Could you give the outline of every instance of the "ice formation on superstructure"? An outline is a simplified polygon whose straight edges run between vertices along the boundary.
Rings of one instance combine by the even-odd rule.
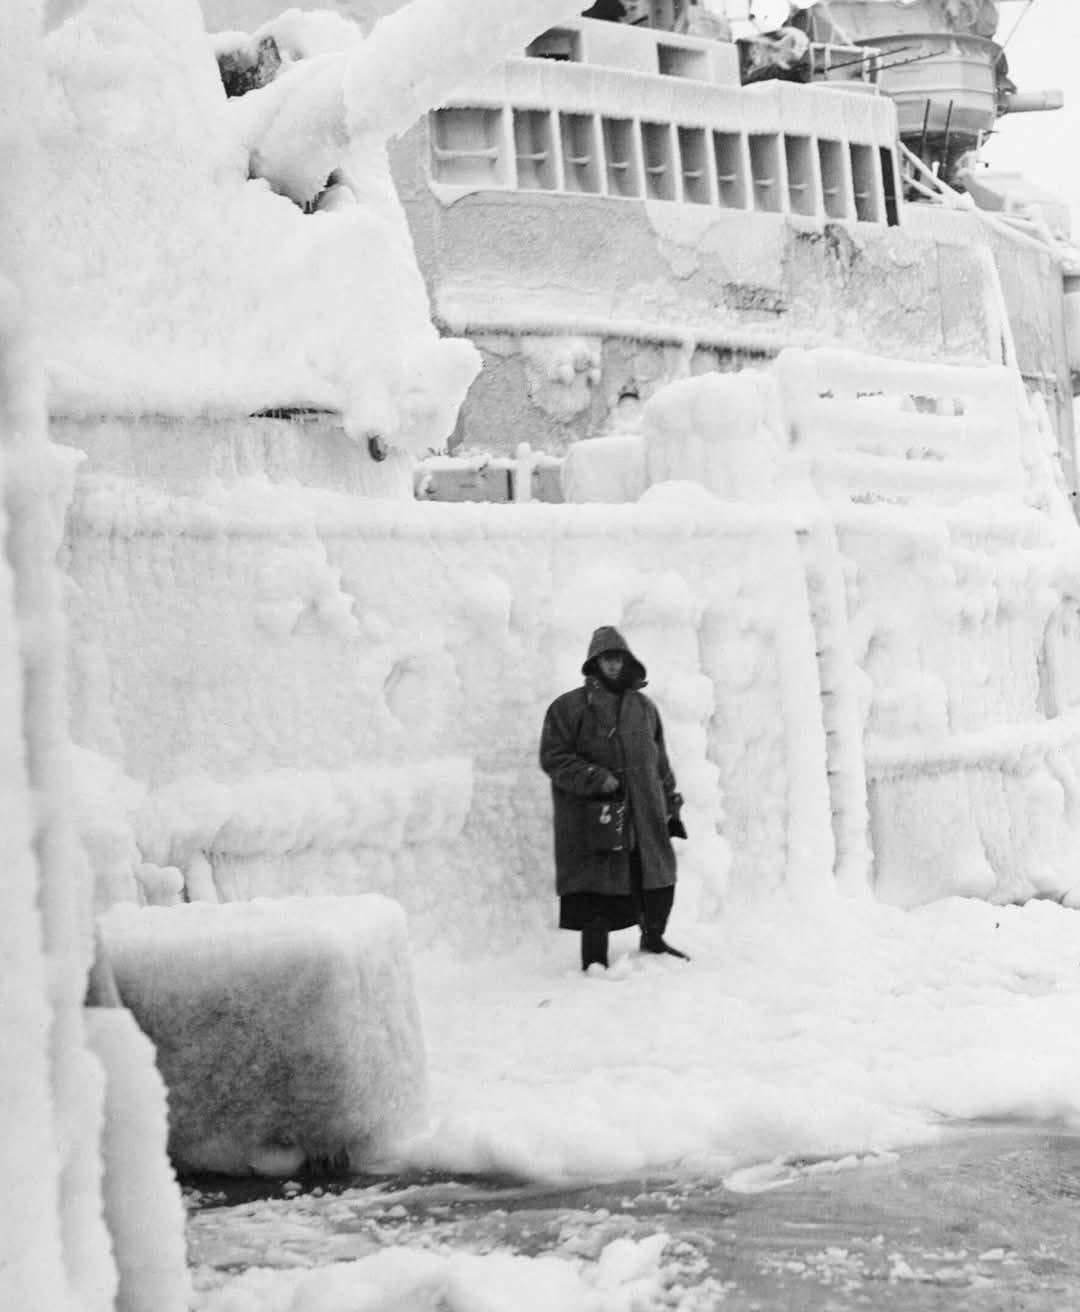
[[[1068,891],[1071,800],[1068,667],[1071,529],[1043,447],[1047,425],[1031,416],[1000,360],[1011,333],[1000,281],[977,248],[964,282],[933,289],[954,311],[948,330],[967,369],[869,362],[841,349],[738,381],[713,373],[643,389],[625,432],[574,446],[561,474],[571,505],[441,505],[412,500],[408,453],[442,443],[476,364],[467,347],[435,336],[379,141],[448,90],[453,75],[425,71],[405,105],[378,82],[376,55],[423,28],[418,65],[445,40],[444,11],[410,5],[365,37],[300,16],[266,27],[290,63],[266,86],[223,102],[199,25],[171,17],[167,58],[184,63],[183,117],[168,82],[140,138],[110,150],[106,116],[66,124],[101,165],[79,188],[115,186],[104,166],[141,178],[141,227],[166,229],[179,205],[210,242],[184,235],[175,267],[141,254],[167,315],[133,334],[109,311],[115,346],[91,381],[84,333],[75,344],[56,303],[45,310],[59,385],[57,433],[87,453],[67,527],[73,725],[86,795],[109,795],[84,810],[104,901],[380,891],[404,902],[416,941],[443,933],[445,898],[461,906],[454,931],[480,940],[547,924],[549,893],[545,787],[533,763],[535,733],[546,701],[576,676],[583,639],[599,615],[624,626],[649,658],[692,819],[683,904],[698,916],[760,888],[869,888],[904,904],[958,890],[1003,898]],[[919,247],[955,254],[969,214],[922,216],[909,234],[866,218],[852,224],[851,265]],[[557,336],[523,348],[554,388],[584,386],[598,359],[584,338],[562,357]],[[126,284],[106,263],[124,215],[95,221],[101,258],[88,273]],[[497,36],[505,47],[565,8],[543,5]],[[157,171],[161,136],[181,117],[185,152]],[[675,235],[689,205],[651,203],[650,222]],[[255,212],[276,216],[280,239],[247,250]],[[887,105],[843,119],[856,134],[887,119]],[[473,14],[460,42],[499,45]],[[187,269],[208,300],[193,309],[176,270]],[[942,820],[917,832],[905,816],[930,807]],[[140,367],[164,322],[172,347]],[[732,218],[765,220],[778,237],[791,218],[782,212]],[[163,40],[164,17],[144,15],[147,41]],[[891,345],[918,340],[918,313]],[[52,125],[71,162],[78,148]],[[391,452],[373,462],[372,436]],[[603,490],[588,491],[590,460]],[[126,69],[140,95],[141,66]]]

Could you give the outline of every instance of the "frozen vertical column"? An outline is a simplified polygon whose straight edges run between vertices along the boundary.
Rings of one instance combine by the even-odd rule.
[[[796,534],[805,579],[807,600],[814,641],[825,748],[826,771],[834,842],[834,871],[838,887],[850,893],[867,888],[871,859],[862,716],[858,694],[859,671],[852,651],[848,619],[845,572],[847,565],[838,545],[835,526],[822,507],[809,502],[808,511]],[[801,417],[817,399],[819,390],[812,356],[800,350],[784,350],[777,359],[776,372],[781,398],[781,419],[791,444],[798,447]]]
[[[862,719],[856,685],[861,676],[851,650],[845,589],[845,571],[849,566],[840,551],[834,526],[823,516],[812,518],[797,530],[797,538],[803,563],[819,681],[822,720],[826,744],[826,768],[835,851],[834,868],[838,888],[854,893],[867,887],[871,859]]]
[[[0,1024],[6,1058],[0,1065],[0,1103],[14,1132],[0,1137],[0,1198],[5,1222],[0,1233],[0,1272],[5,1304],[14,1307],[63,1307],[66,1296],[62,1240],[58,1205],[60,1165],[50,1033],[54,1015],[44,941],[44,924],[38,900],[42,869],[34,831],[35,798],[26,758],[25,694],[20,646],[22,627],[16,612],[16,572],[23,567],[23,553],[16,550],[17,523],[25,512],[12,488],[13,449],[33,384],[25,377],[24,307],[6,257],[12,250],[5,224],[4,197],[0,197],[0,537],[5,549],[0,555],[0,657],[0,817],[5,837],[5,869],[0,944],[4,968],[0,991]],[[0,158],[10,181],[11,144],[0,100]],[[0,40],[0,70],[7,63]],[[1,30],[12,15],[0,17]]]
[[[0,997],[5,1059],[0,1077],[0,1104],[18,1132],[4,1136],[0,1156],[0,1187],[6,1200],[0,1248],[0,1301],[6,1307],[112,1310],[117,1278],[100,1202],[101,1071],[86,1046],[82,1005],[91,953],[92,882],[72,824],[68,803],[70,758],[63,677],[64,641],[60,580],[55,561],[69,489],[70,465],[49,445],[43,372],[32,330],[36,276],[45,258],[35,245],[41,196],[36,115],[47,96],[37,7],[15,5],[0,11],[0,164],[6,182],[0,200],[0,604],[0,781],[0,812],[6,844],[3,913],[0,917],[0,948],[5,962]]]

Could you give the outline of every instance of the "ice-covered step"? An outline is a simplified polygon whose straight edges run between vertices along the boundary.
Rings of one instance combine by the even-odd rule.
[[[115,908],[100,920],[122,999],[157,1049],[157,1063],[170,1095],[170,1156],[188,1169],[234,1173],[288,1174],[308,1163],[365,1165],[422,1122],[426,1098],[426,1065],[403,910],[395,901],[377,894],[356,897],[264,899],[244,903]]]

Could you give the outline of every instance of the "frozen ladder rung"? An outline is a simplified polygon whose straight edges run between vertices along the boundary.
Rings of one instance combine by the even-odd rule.
[[[1008,425],[977,420],[965,414],[952,416],[890,408],[863,401],[834,401],[819,399],[804,406],[797,420],[799,435],[802,440],[833,447],[839,444],[849,448],[867,440],[883,442],[893,449],[921,443],[935,445],[952,456],[966,450],[972,453],[983,451],[1009,437]]]
[[[500,152],[498,147],[467,150],[463,149],[450,149],[437,146],[433,146],[433,153],[438,160],[489,159],[493,160],[497,158]]]
[[[777,373],[786,404],[799,408],[830,391],[835,402],[855,399],[858,394],[879,393],[892,396],[922,396],[962,401],[965,417],[983,416],[1010,425],[1019,415],[1019,407],[1023,398],[1022,385],[1015,372],[1001,365],[953,365],[870,356],[854,351],[819,348],[810,350],[785,350],[777,357]]]

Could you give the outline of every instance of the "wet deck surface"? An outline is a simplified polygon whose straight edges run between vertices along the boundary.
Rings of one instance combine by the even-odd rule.
[[[224,1191],[204,1180],[190,1197],[189,1246],[199,1285],[250,1266],[304,1266],[360,1258],[391,1244],[471,1251],[594,1257],[616,1237],[642,1239],[663,1230],[670,1238],[664,1260],[667,1306],[693,1312],[719,1307],[736,1312],[883,1310],[955,1309],[960,1312],[1059,1312],[1080,1305],[1080,1133],[1015,1126],[978,1127],[950,1133],[939,1144],[852,1163],[800,1163],[746,1173],[743,1193],[700,1179],[629,1181],[566,1190],[501,1182],[421,1179],[313,1185],[311,1193],[235,1182]]]

